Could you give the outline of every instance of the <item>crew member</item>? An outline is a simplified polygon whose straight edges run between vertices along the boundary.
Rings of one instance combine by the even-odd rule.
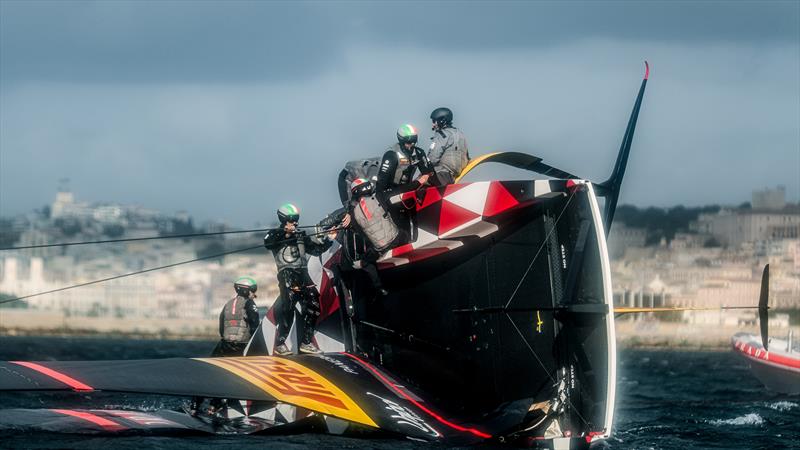
[[[423,150],[416,146],[418,135],[416,128],[409,124],[404,124],[397,131],[397,143],[389,147],[384,154],[377,175],[375,189],[378,194],[392,194],[415,190],[427,183],[433,171],[433,168]],[[413,181],[414,172],[419,169],[421,176]]]
[[[382,160],[378,157],[372,157],[358,160],[348,161],[338,176],[338,189],[342,205],[346,207],[350,199],[350,187],[353,181],[359,178],[373,179],[376,176]]]
[[[397,246],[408,239],[405,230],[398,228],[388,212],[376,196],[373,182],[364,178],[360,178],[353,181],[351,188],[351,199],[348,209],[348,213],[353,219],[354,227],[367,241],[367,249],[361,260],[362,269],[367,273],[376,291],[383,295],[387,294],[378,275],[376,263],[381,254],[387,250]]]
[[[435,183],[441,185],[452,184],[470,160],[468,146],[464,134],[458,129],[453,126],[453,113],[449,108],[441,107],[435,109],[431,114],[433,135],[427,156],[435,171]]]
[[[225,357],[242,356],[247,345],[259,325],[259,314],[254,299],[256,298],[257,284],[253,278],[247,277],[240,277],[234,283],[235,296],[226,303],[219,314],[219,332],[221,339],[212,352],[211,357]],[[227,404],[226,399],[212,398],[206,413],[213,415],[225,408]],[[189,405],[189,411],[192,416],[197,415],[205,401],[204,397],[197,396],[192,399]]]
[[[300,353],[321,353],[313,340],[316,322],[320,314],[320,293],[308,274],[307,263],[309,255],[319,256],[329,248],[331,243],[327,236],[320,237],[307,235],[304,231],[298,230],[299,210],[294,204],[285,204],[278,209],[277,213],[281,225],[279,229],[269,231],[264,240],[265,247],[272,251],[277,268],[280,293],[280,297],[275,307],[277,325],[277,335],[274,353],[278,355],[292,354],[285,342],[294,321],[294,305],[299,303],[302,309],[303,333],[299,349]]]
[[[374,189],[377,198],[383,205],[398,226],[406,231],[407,238],[411,235],[410,224],[408,215],[389,205],[389,198],[395,194],[415,190],[426,184],[433,173],[433,167],[429,162],[423,150],[416,146],[418,135],[416,128],[409,124],[404,124],[396,131],[397,143],[388,148],[380,160],[378,171],[374,178],[375,182]],[[339,175],[339,192],[344,205],[349,199],[349,190],[344,191],[348,175],[353,179],[361,178],[373,179],[369,174],[349,175],[347,166]],[[342,226],[349,228],[352,218],[350,214],[346,214],[343,219]],[[418,169],[421,175],[414,181],[413,176]],[[363,160],[365,168],[369,165],[368,160]],[[358,172],[350,170],[354,174]]]
[[[237,295],[226,303],[219,315],[219,331],[221,339],[212,353],[212,357],[242,356],[245,348],[259,325],[259,314],[255,302],[257,287],[256,281],[249,277],[241,277],[234,282],[234,288]]]
[[[405,238],[414,239],[414,211],[413,207],[392,206],[388,199],[397,194],[416,190],[427,184],[433,173],[433,167],[429,162],[423,150],[416,146],[418,138],[417,130],[411,125],[407,124],[400,127],[397,131],[397,143],[389,147],[382,157],[380,166],[375,183],[375,196],[383,205],[399,228],[405,231]],[[414,175],[418,169],[421,174],[417,179],[413,179]]]

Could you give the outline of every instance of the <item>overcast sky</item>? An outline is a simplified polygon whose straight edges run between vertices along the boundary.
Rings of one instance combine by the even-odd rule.
[[[604,180],[610,172],[643,72],[643,59],[651,62],[651,73],[620,201],[641,206],[748,202],[752,190],[784,184],[791,202],[800,198],[800,7],[798,2],[443,2],[236,2],[0,1],[0,217],[22,213],[52,202],[60,178],[68,178],[78,200],[135,203],[169,212],[185,210],[200,219],[222,219],[238,226],[273,220],[275,207],[288,200],[298,204],[309,221],[337,207],[336,177],[345,160],[378,155],[393,141],[396,128],[406,121],[419,126],[425,139],[430,136],[428,114],[437,106],[451,106],[456,124],[465,131],[474,155],[501,150],[527,151],[542,157],[549,163],[592,180]],[[476,177],[521,178],[530,174],[489,169]]]

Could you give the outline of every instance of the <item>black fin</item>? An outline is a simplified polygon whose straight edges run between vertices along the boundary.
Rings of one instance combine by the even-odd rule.
[[[613,171],[609,179],[599,185],[598,193],[606,198],[604,213],[604,225],[606,236],[608,235],[614,216],[622,182],[626,168],[631,146],[638,117],[645,89],[649,75],[649,64],[645,60],[646,71],[625,132]]]
[[[768,324],[769,320],[768,313],[769,305],[768,307],[769,287],[769,264],[766,264],[763,270],[761,283],[761,287],[758,307],[761,338],[764,349],[768,351]]]

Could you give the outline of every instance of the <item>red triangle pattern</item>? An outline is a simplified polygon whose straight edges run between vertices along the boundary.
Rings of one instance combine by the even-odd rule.
[[[418,206],[417,210],[423,209],[441,200],[443,198],[439,192],[438,188],[434,188],[430,188],[425,191],[425,195],[422,204]]]
[[[333,283],[326,272],[323,270],[321,286],[319,290],[320,294],[320,307],[321,311],[317,321],[319,323],[329,317],[338,310],[339,304],[338,297],[334,288]]]
[[[484,207],[483,216],[488,217],[494,216],[502,212],[515,206],[519,203],[505,188],[500,182],[493,181],[490,185]]]
[[[476,218],[481,216],[444,199],[442,205],[440,215],[438,234],[440,236],[445,233]]]
[[[467,186],[472,183],[466,183],[464,184],[454,184],[446,185],[444,195],[445,197]]]
[[[405,244],[394,248],[393,250],[392,248],[392,257],[397,257],[409,252],[413,250],[413,246],[409,243],[410,244]]]

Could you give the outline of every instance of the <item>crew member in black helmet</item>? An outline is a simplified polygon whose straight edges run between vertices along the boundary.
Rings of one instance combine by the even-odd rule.
[[[433,135],[427,156],[435,171],[435,182],[441,185],[452,184],[470,160],[468,146],[464,134],[458,129],[453,126],[453,113],[449,108],[441,107],[434,110],[431,114]]]
[[[277,329],[276,345],[273,353],[277,355],[288,355],[292,353],[285,343],[294,320],[294,305],[299,303],[302,309],[303,331],[299,352],[313,354],[321,352],[313,342],[316,322],[320,314],[320,293],[308,274],[307,263],[309,255],[319,256],[329,248],[332,243],[327,235],[317,236],[310,236],[297,228],[299,219],[299,209],[291,203],[281,206],[277,211],[281,227],[268,233],[264,240],[265,247],[272,251],[277,266],[280,295],[279,303],[275,306]]]
[[[257,284],[253,278],[247,277],[241,277],[234,282],[234,288],[237,295],[226,303],[219,315],[219,331],[221,339],[212,353],[212,357],[242,356],[245,348],[259,325],[259,315],[254,299],[256,298]]]

